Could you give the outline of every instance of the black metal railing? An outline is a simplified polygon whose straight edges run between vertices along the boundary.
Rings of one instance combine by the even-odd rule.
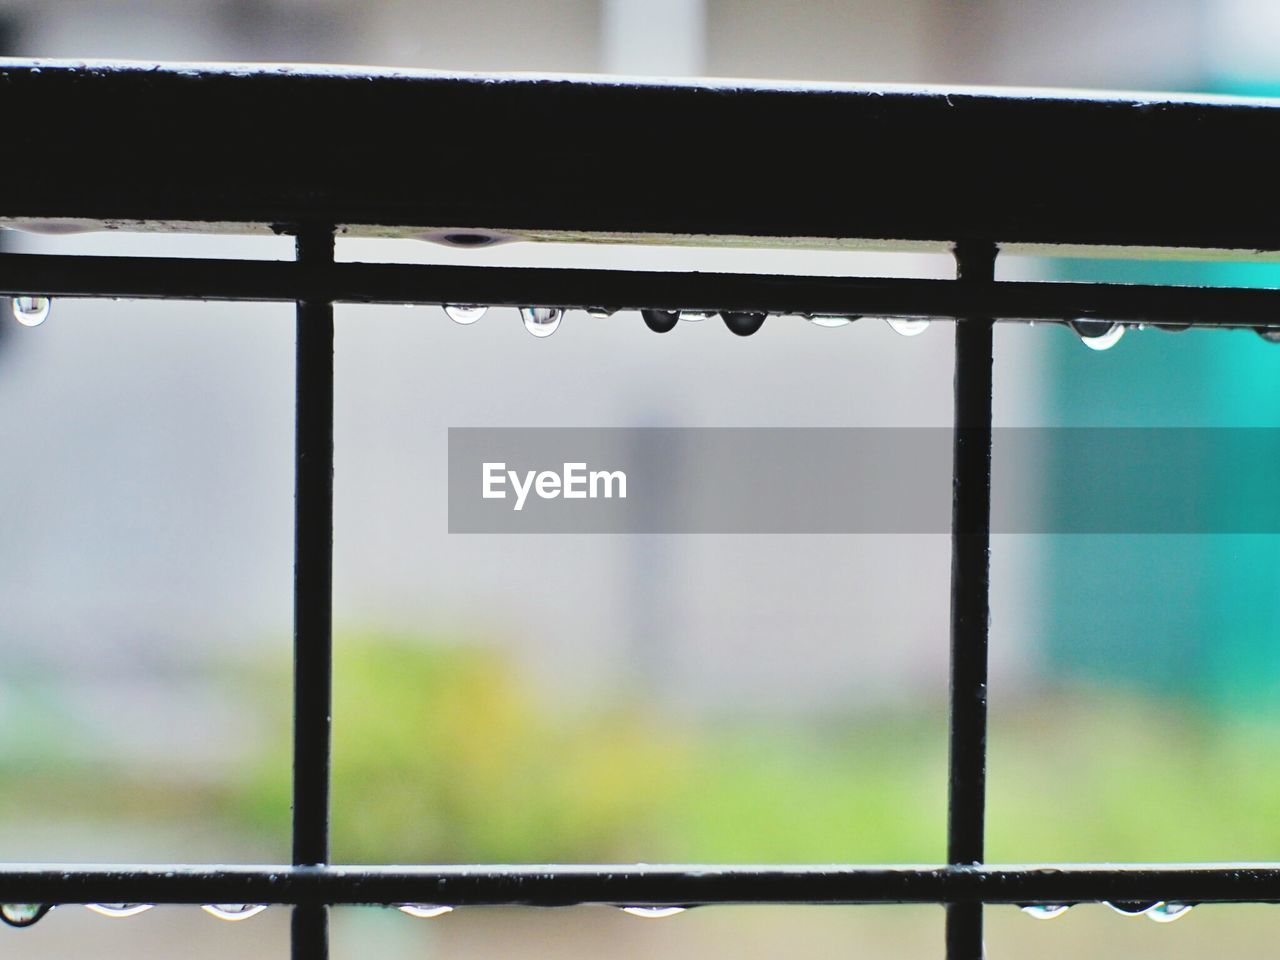
[[[933,903],[947,905],[947,956],[953,960],[981,957],[983,904],[1280,902],[1280,864],[994,866],[984,862],[993,322],[1022,319],[1266,328],[1280,324],[1280,291],[995,280],[996,251],[1056,245],[1232,250],[1240,258],[1280,249],[1269,145],[1280,124],[1277,104],[814,88],[597,83],[549,79],[337,74],[301,69],[233,70],[12,62],[0,65],[0,97],[11,129],[47,130],[39,157],[10,156],[11,174],[0,180],[0,217],[11,224],[70,220],[100,228],[271,229],[297,237],[295,262],[0,254],[0,292],[13,295],[294,301],[297,305],[293,858],[288,866],[0,866],[0,903],[261,903],[293,906],[293,956],[326,957],[328,905],[359,904],[691,906],[730,903]],[[328,863],[333,459],[333,303],[339,302],[462,304],[890,316],[956,319],[948,862],[923,866],[341,866]],[[955,249],[957,280],[876,279],[334,262],[334,232],[427,235],[470,246],[502,236],[660,238],[692,233],[714,238],[900,241]],[[606,161],[572,144],[662,136],[665,141],[749,143],[761,138],[814,143],[834,128],[852,128],[883,147],[833,161],[824,151],[739,157],[712,177],[644,150]],[[551,145],[514,160],[397,151],[396,132],[427,117],[459,144],[484,136],[535,137]],[[86,161],[82,145],[129,128],[137,115],[167,119],[153,140],[127,141]],[[1102,144],[1107,162],[1076,165],[1059,147],[1063,143]],[[375,153],[336,145],[352,129],[390,141]],[[245,157],[244,129],[271,150]],[[1004,163],[1011,138],[1023,149]]]

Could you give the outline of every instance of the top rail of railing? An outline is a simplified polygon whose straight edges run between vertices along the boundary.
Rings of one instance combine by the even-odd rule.
[[[1280,259],[1280,180],[1274,176],[1273,149],[1280,136],[1280,101],[1148,94],[625,79],[583,76],[491,75],[284,65],[197,65],[0,59],[0,101],[10,134],[0,186],[0,222],[53,231],[89,227],[239,231],[322,222],[359,235],[419,236],[473,244],[520,238],[930,248],[970,239],[996,242],[1011,252],[1084,252]]]

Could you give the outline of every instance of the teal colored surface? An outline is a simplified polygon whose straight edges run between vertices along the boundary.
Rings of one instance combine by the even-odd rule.
[[[1201,703],[1215,709],[1247,712],[1274,711],[1280,690],[1280,535],[1063,535],[1044,538],[1043,668],[1050,679],[1118,685]],[[1267,343],[1251,331],[1193,330],[1177,333],[1131,330],[1108,352],[1089,351],[1068,330],[1052,329],[1045,334],[1044,423],[1058,426],[1280,427],[1280,344]],[[1280,265],[1063,260],[1054,264],[1053,276],[1061,279],[1280,287]],[[1200,467],[1205,515],[1226,524],[1246,498],[1278,495],[1265,471],[1231,476],[1222,465]],[[1089,509],[1064,482],[1046,491],[1046,509],[1057,512]],[[1152,483],[1159,477],[1120,477],[1117,482]]]

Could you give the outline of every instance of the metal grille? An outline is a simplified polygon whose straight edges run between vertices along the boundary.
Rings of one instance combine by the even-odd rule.
[[[731,903],[944,903],[947,953],[952,960],[981,957],[983,904],[1009,903],[1280,901],[1280,865],[993,865],[984,863],[993,323],[1024,319],[1267,328],[1280,316],[1280,293],[1266,290],[995,281],[999,249],[1114,248],[1224,250],[1241,259],[1280,249],[1270,152],[1280,107],[1269,102],[1060,97],[993,93],[614,83],[266,68],[251,70],[8,61],[0,66],[0,94],[11,129],[48,131],[38,158],[11,151],[9,176],[0,181],[0,217],[7,223],[72,221],[101,228],[188,229],[271,228],[297,237],[295,262],[0,254],[0,291],[12,295],[293,301],[297,310],[293,863],[253,867],[0,865],[0,903],[261,903],[293,906],[293,956],[325,957],[330,904],[701,905]],[[947,863],[927,866],[432,866],[377,868],[329,864],[334,302],[524,305],[927,317],[955,320],[955,411],[951,593],[951,688]],[[688,238],[922,244],[952,247],[959,267],[955,281],[464,267],[334,262],[334,233],[437,236],[460,245],[486,244],[507,234],[543,238]],[[664,141],[743,144],[819,138],[833,130],[853,131],[887,149],[743,158],[712,173],[665,163],[660,149],[630,150],[608,165],[576,147],[585,139],[622,142],[659,131]],[[426,116],[461,144],[499,132],[510,141],[551,144],[514,167],[485,156],[423,155],[393,141]],[[378,149],[350,149],[337,141],[357,130],[388,138]],[[135,118],[147,116],[164,137],[152,143],[129,139]],[[1105,161],[1082,162],[1063,143],[1106,149]],[[275,149],[246,156],[245,132]]]

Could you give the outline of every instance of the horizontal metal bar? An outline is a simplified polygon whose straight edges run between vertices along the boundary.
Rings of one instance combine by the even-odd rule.
[[[75,903],[102,902],[175,903],[362,904],[435,903],[450,905],[512,905],[559,906],[593,902],[618,905],[764,903],[838,904],[979,902],[1056,904],[1105,901],[1280,902],[1280,863],[1207,865],[855,866],[536,865],[532,866],[130,866],[0,865],[0,902]]]
[[[309,300],[366,303],[455,303],[521,306],[689,309],[954,318],[976,316],[1005,320],[1068,320],[1082,318],[1158,324],[1250,327],[1280,325],[1280,290],[1087,283],[1006,281],[963,283],[952,280],[905,278],[865,278],[507,267],[486,267],[344,262],[318,268],[291,261],[51,255],[0,253],[0,293],[61,296],[271,301]]]
[[[1280,248],[1280,189],[1272,161],[1280,106],[1277,101],[1129,94],[705,81],[461,74],[346,68],[0,61],[0,100],[9,129],[41,130],[39,149],[9,150],[0,184],[0,217],[83,218],[105,223],[284,224],[312,221],[425,231],[435,228],[792,238],[1111,244],[1251,250]],[[440,131],[440,149],[423,151],[396,133],[426,121]],[[680,144],[715,144],[719,154],[680,156]],[[121,136],[145,117],[157,136]],[[111,145],[86,157],[86,145]]]

